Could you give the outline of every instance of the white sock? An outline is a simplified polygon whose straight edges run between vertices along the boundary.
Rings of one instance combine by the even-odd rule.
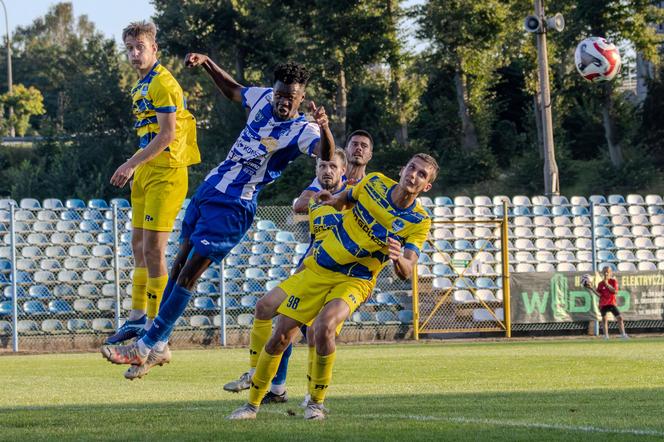
[[[271,386],[270,390],[273,394],[277,395],[281,395],[285,393],[286,389],[286,385],[284,384],[276,384],[272,383]]]
[[[137,341],[137,345],[139,353],[144,357],[148,355],[150,353],[151,349],[151,348],[147,346],[145,342],[141,339]]]
[[[137,320],[141,318],[146,314],[145,311],[139,310],[131,310],[128,316],[127,320],[132,321],[133,321]]]
[[[163,351],[165,348],[167,344],[167,341],[159,341],[154,345],[153,349],[154,349],[159,352]]]
[[[153,324],[154,318],[147,318],[146,321],[146,323],[144,327],[145,330],[149,330]]]

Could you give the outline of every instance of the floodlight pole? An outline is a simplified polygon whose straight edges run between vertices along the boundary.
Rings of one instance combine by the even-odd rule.
[[[553,135],[553,131],[549,77],[548,58],[546,36],[546,22],[544,0],[535,0],[535,16],[539,18],[542,24],[540,30],[536,33],[536,37],[538,54],[539,76],[539,83],[541,96],[540,101],[540,113],[542,120],[542,126],[544,150],[544,179],[545,195],[550,196],[560,194],[558,168],[555,157],[555,149]]]
[[[12,77],[11,49],[10,31],[8,21],[8,16],[6,7],[4,1],[0,0],[4,11],[6,28],[7,54],[7,73],[8,93],[11,94],[13,89],[12,86],[13,82]],[[14,138],[15,135],[15,129],[12,123],[10,123],[9,130],[9,135]],[[10,122],[14,112],[13,106],[9,106],[9,118]]]

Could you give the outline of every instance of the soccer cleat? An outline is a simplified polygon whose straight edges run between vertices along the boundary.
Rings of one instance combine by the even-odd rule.
[[[130,321],[128,320],[118,329],[116,333],[106,339],[104,343],[106,345],[115,345],[133,338],[137,337],[138,335],[144,327],[147,319],[145,315],[137,320]]]
[[[101,347],[102,356],[110,362],[117,364],[121,364],[142,365],[147,359],[149,355],[142,356],[139,351],[137,344],[133,344],[122,346],[113,346],[105,345]]]
[[[262,405],[273,403],[284,403],[288,401],[288,396],[286,391],[280,395],[278,394],[273,393],[272,391],[268,391],[266,395],[264,397],[261,402],[261,406]]]
[[[325,419],[325,408],[321,402],[320,404],[310,401],[304,411],[304,419],[309,420],[321,420]]]
[[[169,347],[166,345],[162,351],[158,351],[153,348],[150,352],[145,362],[140,365],[133,365],[127,369],[124,375],[126,379],[130,380],[139,379],[146,375],[149,371],[149,370],[155,366],[162,366],[169,363],[171,360],[171,353]]]
[[[629,340],[630,339],[628,335],[625,333],[626,334],[622,334],[620,337],[625,340]]]
[[[248,403],[232,412],[227,418],[231,420],[242,420],[255,419],[258,411],[258,407],[256,407]]]
[[[300,408],[301,408],[305,409],[307,406],[311,398],[310,394],[307,393],[304,398],[303,402],[300,404]]]
[[[249,389],[251,385],[251,376],[248,371],[241,375],[239,379],[230,382],[224,385],[223,389],[230,392],[240,393],[238,392]]]

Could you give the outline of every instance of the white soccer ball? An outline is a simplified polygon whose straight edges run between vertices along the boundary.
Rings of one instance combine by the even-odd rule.
[[[586,80],[593,82],[611,81],[620,71],[621,67],[621,57],[618,48],[613,44],[601,37],[588,37],[579,43],[575,52],[575,62],[577,70]]]

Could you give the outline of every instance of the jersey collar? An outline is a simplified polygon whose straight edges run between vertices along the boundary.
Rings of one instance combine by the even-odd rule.
[[[405,208],[401,208],[397,206],[396,205],[393,201],[391,196],[394,189],[397,185],[398,184],[395,184],[388,190],[387,195],[387,200],[389,203],[396,211],[401,212],[408,212],[412,211],[415,207],[417,203],[416,199],[409,207]]]

